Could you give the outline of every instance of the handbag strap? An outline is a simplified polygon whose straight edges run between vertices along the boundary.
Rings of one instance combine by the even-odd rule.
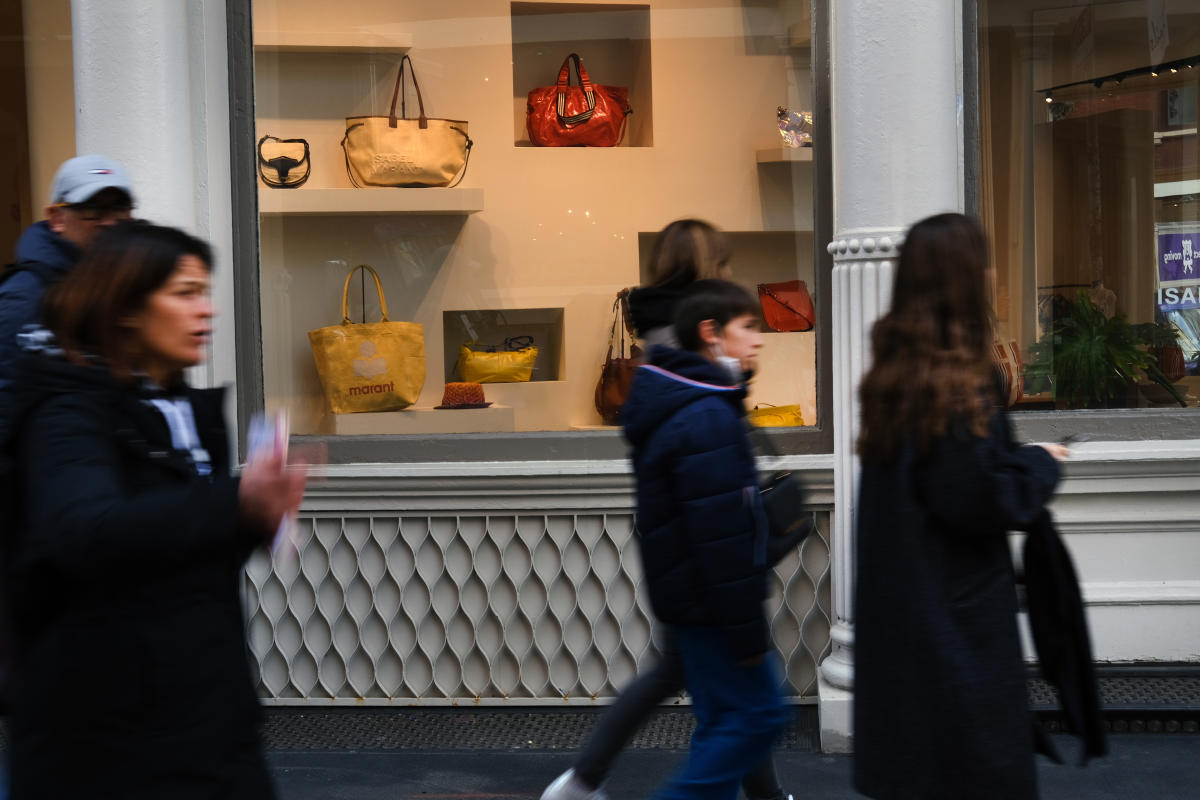
[[[578,54],[571,52],[563,62],[557,81],[557,116],[560,123],[564,125],[574,125],[592,118],[596,103],[594,88]],[[573,63],[579,83],[584,92],[587,104],[587,109],[571,116],[565,116],[565,105],[567,89],[570,85],[570,68]]]
[[[617,293],[613,303],[613,317],[605,362],[611,361],[615,345],[618,358],[635,357],[635,346],[631,344],[634,336],[628,304],[629,288],[624,288]],[[630,340],[630,345],[627,356],[626,339],[627,332]]]
[[[795,308],[789,303],[779,296],[766,284],[759,284],[759,290],[807,322],[811,326],[815,325],[815,321],[799,310]]]
[[[304,156],[298,163],[302,162],[309,159],[310,149],[308,141],[304,139],[282,139],[268,134],[263,136],[258,140],[257,147],[258,156],[260,165],[265,166],[271,166],[270,161],[264,158],[262,150],[263,144],[269,140],[283,144],[303,144]]]
[[[380,279],[376,271],[370,266],[366,264],[360,264],[349,271],[345,280],[342,299],[343,325],[352,324],[349,316],[348,301],[348,293],[351,280],[355,273],[360,270],[364,270],[370,273],[374,280],[381,309],[381,322],[389,322],[385,297]]]
[[[535,338],[531,335],[519,335],[517,336],[509,337],[504,340],[504,346],[507,351],[516,351],[526,349],[533,346]]]
[[[397,128],[396,106],[398,95],[401,100],[401,118],[406,118],[406,103],[402,92],[405,63],[407,62],[414,87],[416,91],[419,107],[419,129],[426,129],[428,125],[428,119],[425,112],[422,94],[415,73],[415,69],[408,54],[404,54],[401,59],[391,102],[389,114],[389,127]]]

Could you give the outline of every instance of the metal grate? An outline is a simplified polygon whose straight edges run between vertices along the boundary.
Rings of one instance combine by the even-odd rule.
[[[345,709],[323,710],[274,708],[268,711],[263,731],[264,744],[267,750],[293,750],[354,751],[410,749],[430,751],[461,750],[579,750],[601,712],[597,710],[398,709],[388,708]],[[665,709],[654,713],[626,749],[687,750],[695,723],[690,711]],[[800,706],[780,742],[780,748],[813,752],[818,746],[817,713],[815,706]]]
[[[1117,712],[1129,709],[1143,711],[1155,710],[1190,711],[1200,712],[1200,675],[1101,675],[1097,679],[1103,710]],[[1040,711],[1058,709],[1058,693],[1050,684],[1039,678],[1032,678],[1028,681],[1030,704],[1034,709]]]
[[[639,586],[641,575],[631,513],[384,516],[309,516],[301,519],[302,539],[297,559],[274,563],[261,556],[248,565],[245,582],[249,642],[260,696],[278,704],[455,705],[469,703],[511,705],[589,703],[616,694],[653,650],[651,615]],[[830,621],[829,513],[817,513],[817,528],[798,552],[781,562],[774,572],[768,609],[777,647],[783,657],[792,696],[816,697],[818,663],[828,650]]]

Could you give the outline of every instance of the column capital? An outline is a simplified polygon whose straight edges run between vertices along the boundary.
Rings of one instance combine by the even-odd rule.
[[[888,227],[884,228],[864,228],[840,231],[835,239],[829,242],[826,247],[827,252],[834,256],[835,263],[849,261],[871,261],[896,258],[904,240],[904,235],[907,229],[900,227]]]

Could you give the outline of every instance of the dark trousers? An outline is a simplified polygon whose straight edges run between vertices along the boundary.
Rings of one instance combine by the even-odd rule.
[[[660,649],[660,658],[653,667],[641,673],[622,690],[618,698],[604,713],[591,732],[574,764],[575,774],[590,787],[598,787],[605,781],[617,756],[642,726],[650,714],[665,700],[680,693],[685,687],[684,664],[671,629],[664,628]],[[783,797],[769,748],[763,759],[743,776],[741,784],[749,800],[772,800]]]
[[[773,745],[789,716],[779,688],[779,679],[772,659],[766,656],[753,666],[736,662],[719,630],[709,628],[678,627],[676,631],[677,644],[683,661],[687,687],[692,699],[696,724],[687,761],[682,769],[656,796],[656,800],[736,800],[739,785],[746,774],[769,757]]]

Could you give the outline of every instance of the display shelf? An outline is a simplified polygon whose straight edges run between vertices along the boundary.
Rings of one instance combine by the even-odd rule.
[[[756,162],[760,164],[789,163],[811,163],[813,159],[813,147],[794,148],[781,146],[774,148],[756,150]]]
[[[394,412],[373,412],[349,414],[332,414],[332,432],[337,435],[441,434],[511,432],[515,431],[515,411],[510,407],[493,405],[483,409],[439,409],[428,407],[414,407]]]
[[[319,215],[323,216],[385,214],[471,214],[484,210],[484,193],[482,188],[432,188],[369,188],[279,189],[261,188],[259,194],[259,212],[264,215]]]
[[[372,32],[335,31],[315,32],[259,31],[254,33],[254,46],[257,53],[356,53],[369,52],[403,54],[412,48],[412,36],[407,34],[383,35]]]

